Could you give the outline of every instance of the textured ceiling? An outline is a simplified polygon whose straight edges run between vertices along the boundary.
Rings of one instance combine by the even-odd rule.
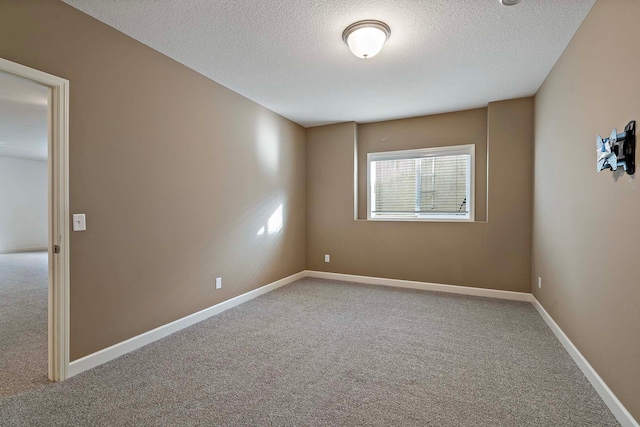
[[[29,80],[17,77],[0,71],[0,156],[25,158],[37,160],[46,160],[48,150],[47,146],[48,136],[48,89]]]
[[[527,96],[535,94],[596,0],[524,0],[518,6],[504,7],[496,0],[180,0],[63,0],[68,3],[231,89],[284,116],[305,126],[347,121],[367,122],[453,111],[484,106],[491,101]],[[391,37],[379,55],[369,60],[355,58],[341,39],[343,28],[360,19],[379,19],[391,26]]]

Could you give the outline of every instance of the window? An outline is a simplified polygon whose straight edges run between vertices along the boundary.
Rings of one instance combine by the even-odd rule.
[[[368,219],[379,220],[452,220],[469,221],[473,219],[474,157],[475,145],[459,146],[388,152],[372,153],[367,154],[368,166]]]

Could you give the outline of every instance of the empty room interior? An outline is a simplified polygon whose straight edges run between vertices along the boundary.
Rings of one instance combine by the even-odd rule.
[[[48,147],[48,89],[31,81],[0,71],[0,159],[0,369],[0,396],[11,395],[47,381],[47,373],[48,237],[47,199]]]
[[[636,120],[640,120],[640,2],[636,0],[284,0],[280,1],[184,0],[0,0],[0,426],[113,426],[254,425],[339,426],[640,426],[640,184],[636,178]]]

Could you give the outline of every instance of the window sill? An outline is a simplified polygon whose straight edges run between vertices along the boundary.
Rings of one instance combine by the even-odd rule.
[[[358,221],[379,222],[436,222],[459,223],[471,223],[476,222],[473,218],[462,218],[458,219],[454,218],[369,218],[367,219],[357,219]]]

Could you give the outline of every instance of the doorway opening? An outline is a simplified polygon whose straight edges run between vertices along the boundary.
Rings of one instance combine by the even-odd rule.
[[[47,382],[63,380],[67,377],[69,346],[69,246],[68,203],[68,81],[0,58],[0,397],[19,393]]]

